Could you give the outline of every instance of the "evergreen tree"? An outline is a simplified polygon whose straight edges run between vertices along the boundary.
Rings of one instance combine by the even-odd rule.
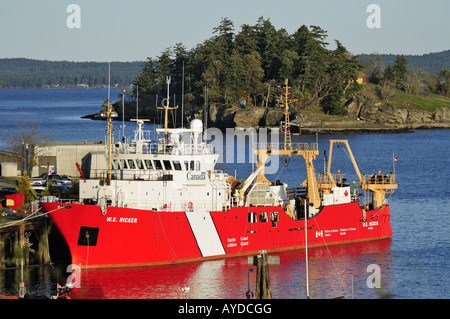
[[[346,111],[343,107],[343,99],[348,97],[348,90],[352,85],[358,88],[358,84],[354,81],[358,76],[358,72],[361,67],[360,63],[356,57],[352,57],[341,43],[337,39],[336,42],[337,48],[330,53],[330,63],[327,69],[327,73],[330,79],[328,93],[325,97],[322,103],[325,111],[335,115],[341,115],[346,113]]]
[[[218,35],[214,38],[215,52],[216,57],[223,63],[227,61],[229,56],[232,54],[233,47],[234,33],[234,26],[232,21],[227,18],[223,18],[219,26],[213,29],[213,33]]]
[[[385,69],[383,75],[383,80],[386,81],[394,81],[395,77],[394,72],[391,66],[389,64]]]
[[[31,202],[32,200],[36,200],[37,196],[33,188],[31,188],[31,184],[29,180],[28,172],[25,171],[19,179],[18,184],[16,190],[19,193],[24,193],[25,195],[25,202],[26,204]]]
[[[303,24],[292,37],[294,47],[299,57],[299,62],[296,66],[296,72],[298,75],[298,87],[303,100],[303,104],[310,104],[315,102],[318,98],[322,89],[325,78],[328,61],[328,53],[326,47],[327,43],[325,41],[326,35],[326,31],[323,30],[316,26],[311,26],[312,30],[311,31]]]
[[[134,87],[139,87],[139,93],[140,97],[150,94],[155,93],[156,89],[156,68],[155,63],[152,58],[148,58],[138,78],[134,82]]]
[[[165,79],[169,74],[172,78],[171,92],[177,95],[177,102],[181,94],[183,61],[185,68],[185,101],[189,101],[189,114],[197,113],[203,107],[205,87],[208,88],[208,103],[237,104],[243,97],[249,104],[271,106],[275,106],[275,98],[280,94],[277,85],[282,85],[285,78],[289,78],[294,98],[298,98],[300,106],[318,108],[321,104],[327,112],[336,113],[341,111],[336,105],[345,97],[359,87],[354,81],[361,66],[357,63],[356,58],[350,55],[339,41],[336,50],[327,50],[326,31],[317,26],[307,27],[303,25],[292,36],[283,29],[277,30],[270,21],[260,17],[255,25],[242,25],[241,30],[235,33],[233,23],[227,18],[223,18],[218,27],[213,29],[213,36],[191,50],[187,50],[181,43],[172,48],[167,49],[156,59],[148,59],[140,75],[135,81],[135,85],[139,85],[139,98],[150,106],[156,94],[165,95],[166,90]],[[334,106],[326,108],[324,99],[331,95],[326,102]]]
[[[405,78],[407,71],[407,66],[408,62],[405,56],[403,55],[402,55],[397,56],[397,57],[392,69],[393,69],[393,71],[395,82],[398,88],[402,89],[404,88],[404,84]]]
[[[273,26],[269,19],[265,19],[261,16],[253,30],[255,30],[254,34],[256,38],[256,42],[261,59],[261,65],[264,71],[264,76],[263,81],[267,82],[273,79],[277,79],[277,82],[283,82],[279,80],[279,72],[282,65],[282,52],[289,48],[288,39],[289,37],[286,31],[282,29],[278,30]]]

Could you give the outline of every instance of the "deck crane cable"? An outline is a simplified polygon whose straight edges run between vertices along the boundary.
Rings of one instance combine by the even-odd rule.
[[[324,236],[321,236],[325,247],[330,258],[332,262],[336,272],[339,278],[340,283],[344,291],[345,295],[348,295],[347,290],[345,287],[344,283],[339,271],[331,253],[327,244],[325,240]],[[320,232],[321,230],[317,220],[315,216],[314,218],[314,222],[315,221]]]

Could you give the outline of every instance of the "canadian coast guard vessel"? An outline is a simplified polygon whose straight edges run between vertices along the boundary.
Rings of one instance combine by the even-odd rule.
[[[335,143],[347,148],[359,180],[358,185],[351,186],[346,183],[343,175],[330,173],[331,159],[326,173],[316,174],[313,162],[319,152],[317,143],[291,143],[290,134],[289,107],[294,101],[289,99],[288,81],[280,101],[285,109],[286,121],[282,123],[281,132],[284,136],[284,143],[258,143],[256,153],[258,157],[257,169],[242,183],[222,171],[214,170],[219,156],[211,146],[202,141],[203,126],[201,120],[192,120],[189,129],[167,129],[167,108],[163,139],[153,142],[150,138],[150,132],[143,130],[144,121],[140,120],[133,142],[127,143],[113,143],[112,120],[114,113],[110,104],[107,113],[108,137],[107,149],[108,169],[93,177],[79,181],[79,202],[41,202],[42,206],[58,227],[69,247],[73,264],[78,264],[82,267],[117,267],[167,264],[254,254],[262,250],[272,252],[305,248],[305,230],[309,247],[385,239],[391,237],[390,214],[386,195],[396,189],[395,174],[361,174],[346,140],[330,140],[329,159]],[[307,177],[300,187],[289,188],[283,183],[270,183],[264,175],[265,161],[272,155],[279,155],[286,166],[291,156],[301,156],[305,160]],[[190,135],[190,143],[184,143],[179,139],[181,133]],[[358,196],[360,191],[364,192],[365,201]]]

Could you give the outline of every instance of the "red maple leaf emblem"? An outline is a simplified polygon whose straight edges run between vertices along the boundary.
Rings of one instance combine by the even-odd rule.
[[[345,197],[346,196],[348,196],[348,194],[349,194],[347,190],[344,192]]]

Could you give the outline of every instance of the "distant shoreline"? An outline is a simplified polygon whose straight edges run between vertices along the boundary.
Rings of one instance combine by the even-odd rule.
[[[99,86],[93,87],[89,86],[91,87],[43,87],[27,88],[23,87],[11,88],[4,88],[0,87],[0,90],[63,90],[67,89],[74,90],[80,90],[101,89],[108,89],[108,86]],[[124,88],[130,88],[131,86],[132,85],[124,87],[115,86],[110,88],[111,89],[121,90]]]
[[[347,135],[370,134],[382,134],[405,133],[413,133],[417,130],[443,130],[450,129],[450,125],[443,125],[412,127],[399,127],[380,125],[372,123],[362,123],[358,125],[349,125],[348,122],[341,126],[335,122],[329,125],[323,124],[322,126],[306,125],[301,130],[301,135],[314,135],[317,133],[331,135]],[[209,124],[207,127],[213,127],[224,131],[228,128],[240,129],[245,130],[251,127],[228,127],[221,125]],[[80,117],[84,119],[90,119],[96,121],[105,121],[105,119],[98,116],[98,114],[91,114]],[[260,129],[269,129],[269,134],[271,129],[279,129],[279,127],[273,126],[259,126],[254,128],[258,131]],[[299,133],[298,129],[292,128],[292,135],[298,135]],[[130,123],[129,119],[125,119],[125,122]],[[157,123],[149,123],[153,125]]]

